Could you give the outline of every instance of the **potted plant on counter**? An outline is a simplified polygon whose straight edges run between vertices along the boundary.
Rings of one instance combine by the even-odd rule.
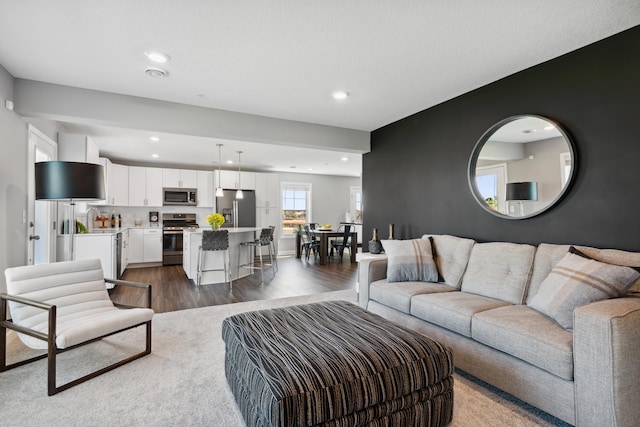
[[[206,218],[207,223],[212,227],[212,230],[217,230],[224,224],[225,220],[224,216],[222,214],[218,213],[212,213],[214,214],[207,215]]]

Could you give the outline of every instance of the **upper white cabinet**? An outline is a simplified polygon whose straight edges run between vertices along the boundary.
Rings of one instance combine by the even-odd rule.
[[[193,170],[171,169],[162,169],[162,183],[163,187],[170,188],[197,188],[197,171]]]
[[[279,178],[278,174],[266,173],[255,173],[255,187],[256,207],[264,207],[268,208],[270,207],[277,208],[280,204],[280,197]]]
[[[216,185],[220,184],[223,189],[236,189],[240,188],[243,190],[256,190],[256,174],[253,172],[240,172],[239,176],[237,171],[220,171],[220,172],[219,180],[216,181]],[[216,170],[215,176],[218,178],[218,173]],[[237,182],[239,178],[241,182]]]
[[[197,207],[214,207],[214,194],[215,190],[214,183],[214,172],[206,171],[197,171]]]
[[[114,164],[107,158],[100,158],[99,161],[104,166],[105,180],[105,189],[106,199],[104,204],[118,206],[128,206],[129,200],[129,167],[124,165]]]
[[[88,136],[77,134],[60,134],[58,138],[58,160],[65,161],[89,163],[102,164],[99,159],[99,151],[98,147]]]
[[[129,206],[162,207],[162,174],[163,170],[159,168],[152,168],[129,166]]]

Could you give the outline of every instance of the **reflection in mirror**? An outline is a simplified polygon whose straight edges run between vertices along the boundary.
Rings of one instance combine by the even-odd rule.
[[[509,219],[520,219],[527,218],[540,214],[555,204],[567,190],[575,171],[575,154],[571,140],[559,126],[548,119],[538,116],[514,116],[501,121],[488,130],[478,142],[472,154],[469,164],[469,184],[476,199],[484,209],[497,216]]]

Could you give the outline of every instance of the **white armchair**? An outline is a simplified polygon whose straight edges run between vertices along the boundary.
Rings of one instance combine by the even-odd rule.
[[[0,372],[48,357],[48,394],[52,395],[151,353],[151,321],[154,313],[151,307],[151,285],[105,279],[99,259],[90,259],[10,268],[5,270],[8,293],[0,294]],[[56,386],[56,355],[111,335],[146,324],[146,349],[141,352],[94,372],[60,386]],[[147,292],[147,308],[138,308],[114,304],[109,297],[105,282],[126,286],[145,288]],[[47,349],[47,353],[11,364],[6,364],[6,329],[15,330],[24,344],[32,348]],[[13,318],[7,319],[7,301]]]

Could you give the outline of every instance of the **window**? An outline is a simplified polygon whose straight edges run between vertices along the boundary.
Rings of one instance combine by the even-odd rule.
[[[293,183],[281,183],[282,201],[282,236],[294,236],[298,225],[303,225],[311,221],[310,207],[311,195],[311,184]]]
[[[346,218],[352,222],[361,223],[363,219],[362,216],[362,192],[360,187],[355,187],[351,186],[350,189],[350,207],[349,218]]]
[[[507,177],[507,168],[505,162],[491,166],[476,168],[476,185],[478,190],[489,207],[504,214],[506,213],[506,195],[505,193]]]

